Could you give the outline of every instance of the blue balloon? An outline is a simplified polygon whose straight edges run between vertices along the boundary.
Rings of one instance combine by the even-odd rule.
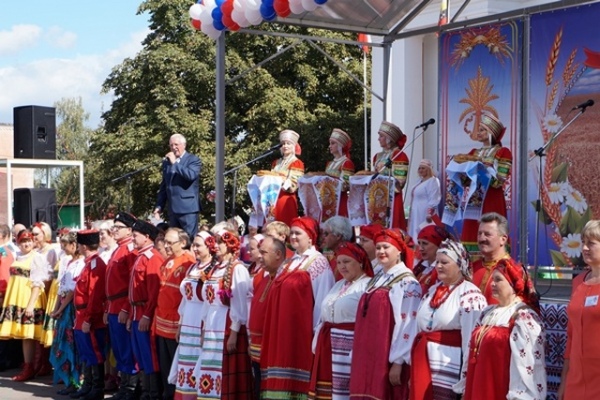
[[[211,15],[213,19],[213,24],[215,28],[216,29],[221,31],[225,29],[226,28],[222,21],[223,14],[219,7],[216,7],[212,10]]]
[[[273,20],[276,16],[276,14],[275,10],[273,6],[269,6],[264,3],[262,3],[260,7],[260,11],[261,15],[265,20],[269,21]]]
[[[222,31],[226,29],[226,27],[222,22],[221,20],[213,20],[213,24],[214,28],[220,31]]]
[[[217,8],[221,8],[219,7],[226,1],[224,0],[215,0],[215,2],[217,6]]]
[[[273,7],[274,5],[274,0],[262,0],[262,4],[264,4],[269,7]]]
[[[316,4],[322,5],[326,3],[328,1],[326,0],[314,0]]]

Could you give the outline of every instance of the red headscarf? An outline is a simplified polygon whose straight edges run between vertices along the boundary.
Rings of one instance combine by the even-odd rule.
[[[374,240],[376,244],[380,242],[385,242],[391,244],[399,250],[401,254],[405,264],[408,268],[412,270],[414,263],[414,254],[412,250],[408,247],[404,236],[400,230],[396,229],[384,229],[376,235]]]
[[[318,234],[319,230],[319,225],[317,221],[310,217],[304,216],[295,218],[291,221],[290,228],[294,227],[294,226],[298,227],[308,234],[311,240],[313,245],[317,245]]]
[[[372,265],[366,252],[363,248],[356,244],[351,242],[344,242],[336,249],[335,253],[336,257],[340,255],[345,255],[354,259],[360,264],[364,272],[370,277],[374,276]]]
[[[434,225],[428,225],[419,231],[418,236],[418,240],[424,240],[434,244],[439,247],[443,240],[450,238],[448,232],[442,227]]]
[[[525,268],[521,265],[509,259],[501,259],[493,270],[500,272],[507,280],[514,290],[516,295],[520,297],[525,303],[537,312],[540,313],[539,299],[529,275]]]
[[[363,236],[372,240],[374,240],[377,233],[381,232],[384,228],[379,224],[370,224],[368,225],[364,225],[360,227],[360,236]]]
[[[33,240],[33,233],[28,230],[23,230],[19,232],[17,236],[17,244],[19,244],[24,241],[27,240]]]

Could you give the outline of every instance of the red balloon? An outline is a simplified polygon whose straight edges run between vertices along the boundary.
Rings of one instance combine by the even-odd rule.
[[[274,0],[274,8],[276,12],[279,17],[285,17],[289,16],[291,12],[289,4],[289,0]]]
[[[223,24],[231,31],[239,31],[240,27],[232,18],[231,16],[234,6],[233,0],[227,0],[222,3],[221,7],[221,11],[223,15],[222,20]]]
[[[190,20],[193,27],[197,30],[201,30],[201,21],[199,20],[192,19]]]

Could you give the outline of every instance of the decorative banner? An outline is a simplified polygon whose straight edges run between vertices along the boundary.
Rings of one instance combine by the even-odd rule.
[[[381,175],[374,178],[372,175],[356,175],[350,177],[350,191],[348,201],[349,217],[353,226],[365,225],[372,223],[378,223],[385,227],[389,226],[389,210],[393,210],[394,202],[394,191],[389,189],[391,182],[391,187],[394,188],[395,178]]]
[[[541,318],[544,322],[544,326],[546,335],[546,352],[545,356],[547,377],[547,399],[557,399],[557,393],[561,380],[561,375],[563,367],[563,358],[567,340],[567,324],[568,320],[567,311],[567,305],[563,304],[546,302],[540,302],[541,314]]]
[[[278,176],[270,175],[261,176],[253,175],[246,186],[251,200],[258,224],[257,226],[263,226],[267,223],[275,220],[273,211],[283,182],[283,178]]]
[[[538,255],[538,265],[583,267],[581,231],[587,221],[600,218],[600,191],[596,182],[600,173],[600,164],[596,161],[600,152],[600,141],[597,136],[600,129],[600,64],[597,56],[600,51],[600,37],[597,32],[600,3],[531,15],[530,58],[529,139],[527,145],[529,156],[533,158],[535,150],[551,142],[547,148],[541,164],[541,181],[539,156],[529,163],[527,198],[529,217],[527,223],[529,248],[534,250],[536,225],[539,220]],[[579,112],[573,108],[589,99],[596,99],[596,105],[589,108],[554,140],[554,136]],[[542,201],[543,211],[538,218],[534,218],[538,198]],[[529,253],[529,262],[534,263],[534,251]]]
[[[503,196],[498,198],[482,195],[478,197],[492,203],[506,202],[506,215],[509,222],[512,257],[519,259],[519,192],[513,187],[513,183],[519,181],[522,174],[519,167],[521,138],[522,52],[522,22],[518,20],[504,22],[443,33],[440,38],[440,62],[439,66],[440,86],[439,113],[441,141],[439,163],[444,170],[454,156],[459,155],[469,161],[471,156],[484,153],[483,141],[488,138],[479,133],[479,124],[484,114],[491,115],[499,120],[507,129],[501,139],[502,154],[512,153],[512,168],[508,168],[508,175],[499,182],[494,182],[501,190],[495,190],[494,196]],[[454,215],[442,215],[446,221],[455,223],[449,227],[459,237],[463,232],[462,222],[456,215],[460,208],[456,203],[466,206],[468,198],[473,206],[475,199],[463,197],[473,195],[475,188],[469,182],[462,192],[441,176],[443,194],[452,189],[449,197],[463,196],[459,201],[455,199]],[[476,208],[468,207],[461,211],[472,210],[473,215],[462,214],[463,220],[480,215]],[[465,244],[476,245],[470,235],[461,235]]]
[[[311,176],[305,175],[298,180],[298,194],[306,215],[313,218],[321,223],[336,215],[338,215],[343,183],[339,178],[332,177],[327,175]]]
[[[458,163],[452,160],[446,168],[446,173],[448,178],[448,182],[446,192],[446,199],[442,222],[448,225],[453,226],[456,221],[463,219],[473,219],[478,220],[481,215],[481,208],[490,183],[492,178],[495,178],[496,174],[495,170],[480,162],[472,161]],[[468,186],[464,185],[468,182]]]

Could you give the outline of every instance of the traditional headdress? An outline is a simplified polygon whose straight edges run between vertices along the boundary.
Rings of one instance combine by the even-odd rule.
[[[516,295],[520,297],[526,304],[539,313],[540,311],[539,299],[529,275],[523,266],[508,259],[501,259],[493,270],[501,273],[507,280],[514,290]]]
[[[134,223],[135,223],[137,219],[132,215],[128,213],[124,212],[120,212],[114,217],[114,222],[120,221],[121,222],[126,226],[128,227],[132,227]]]
[[[17,235],[17,244],[19,244],[27,240],[33,240],[33,235],[31,231],[25,229],[25,230],[20,231]]]
[[[350,158],[350,149],[352,145],[352,141],[349,135],[344,131],[338,128],[334,128],[331,133],[330,138],[338,143],[342,147],[342,151],[346,157]]]
[[[391,122],[383,121],[379,129],[378,133],[382,134],[388,138],[393,143],[398,146],[399,150],[403,148],[406,142],[407,138],[399,127]]]
[[[506,130],[506,129],[502,124],[497,117],[491,114],[482,114],[480,122],[480,127],[483,127],[488,133],[491,137],[491,144],[501,144],[501,140]]]
[[[319,230],[319,226],[318,222],[314,219],[310,217],[305,216],[303,217],[299,217],[295,218],[291,221],[290,228],[296,226],[305,231],[312,241],[312,245],[317,245],[318,234]]]
[[[450,237],[447,231],[442,227],[435,225],[431,224],[426,226],[419,231],[417,239],[425,240],[436,245],[438,248],[442,242]]]
[[[359,236],[367,237],[368,238],[374,241],[376,234],[382,231],[383,229],[382,225],[378,224],[374,224],[362,225],[360,228],[360,232]]]
[[[428,159],[422,159],[419,164],[419,166],[423,166],[428,168],[430,169],[433,176],[436,176],[437,172],[434,168],[433,165],[432,161]]]
[[[295,154],[300,156],[301,152],[301,148],[298,142],[299,140],[299,134],[293,130],[287,129],[280,132],[279,137],[280,142],[285,141],[289,141],[295,144]]]
[[[82,230],[77,232],[77,243],[80,244],[89,246],[92,245],[98,245],[100,241],[99,235],[99,231],[97,230]]]
[[[464,276],[470,280],[472,276],[472,272],[470,266],[470,259],[469,254],[463,245],[459,242],[449,239],[445,239],[440,245],[437,251],[437,253],[446,255],[455,262],[457,263],[461,272]]]
[[[371,262],[365,250],[360,246],[354,243],[350,242],[344,242],[336,249],[335,253],[336,257],[341,255],[345,255],[354,259],[361,265],[363,270],[368,276],[373,277],[374,274]]]
[[[221,241],[225,244],[227,248],[230,253],[237,253],[240,249],[241,246],[239,238],[233,233],[226,230],[218,231],[218,235]]]
[[[153,241],[158,237],[159,231],[157,227],[150,223],[146,222],[142,220],[137,220],[132,226],[132,230],[149,236],[149,238]]]
[[[395,229],[384,229],[375,235],[375,243],[385,242],[391,244],[399,250],[403,256],[404,262],[409,269],[413,269],[413,257],[410,256],[414,254],[408,247],[406,243],[403,234],[399,230]]]
[[[216,254],[217,250],[216,241],[214,237],[209,232],[205,231],[200,231],[195,235],[203,239],[204,242],[208,249],[211,254]]]

